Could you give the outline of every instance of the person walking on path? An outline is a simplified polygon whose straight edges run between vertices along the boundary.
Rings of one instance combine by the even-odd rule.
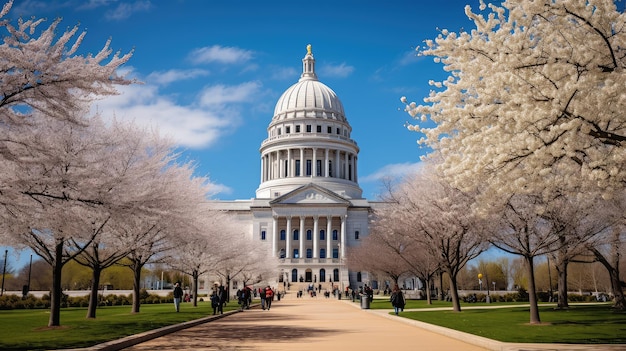
[[[213,315],[216,315],[219,309],[220,301],[221,300],[217,290],[213,292],[210,298],[212,309],[213,307]]]
[[[265,297],[267,310],[270,310],[273,298],[274,297],[274,293],[270,286],[269,285],[264,289],[265,291]]]
[[[404,296],[402,292],[399,288],[397,284],[396,284],[393,289],[391,294],[390,301],[393,307],[394,307],[394,311],[397,316],[400,311],[403,311],[406,301]]]
[[[259,294],[261,302],[261,306],[264,311],[266,308],[266,288],[263,287],[258,289]]]
[[[175,285],[173,292],[174,302],[176,312],[180,312],[180,305],[183,295],[183,291],[181,287],[179,282],[178,281]]]
[[[217,294],[219,298],[218,312],[221,314],[223,314],[223,306],[226,304],[227,300],[227,295],[225,289],[223,285],[220,285],[218,288],[218,292]]]

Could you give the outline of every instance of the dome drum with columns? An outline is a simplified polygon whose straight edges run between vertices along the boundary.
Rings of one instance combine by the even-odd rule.
[[[369,219],[373,204],[362,198],[362,191],[358,184],[358,170],[357,165],[359,149],[356,142],[350,138],[352,129],[345,115],[343,105],[333,90],[319,81],[315,72],[315,61],[309,44],[303,63],[303,71],[298,81],[284,92],[276,104],[273,117],[267,129],[268,135],[260,146],[260,184],[253,200],[213,201],[211,207],[232,212],[244,227],[250,228],[249,237],[267,248],[268,254],[279,261],[277,281],[292,284],[322,284],[324,288],[356,288],[370,283],[367,273],[348,271],[345,257],[347,248],[359,245],[362,239],[368,235]]]

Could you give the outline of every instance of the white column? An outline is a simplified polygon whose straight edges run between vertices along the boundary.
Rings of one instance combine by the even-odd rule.
[[[276,155],[278,166],[277,168],[278,172],[276,179],[277,178],[279,179],[283,177],[283,163],[281,159],[281,156],[280,151],[276,151]]]
[[[261,183],[265,181],[264,163],[264,156],[261,156],[261,161],[260,159],[261,166],[260,164],[261,170],[261,180],[260,178]]]
[[[349,168],[348,167],[349,161],[348,152],[346,152],[344,156],[344,178],[342,179],[349,179],[348,172]]]
[[[318,216],[314,216],[313,239],[313,258],[316,259],[319,257],[318,251],[319,249],[319,232],[318,234],[319,228],[319,222],[319,218]]]
[[[273,218],[272,241],[272,257],[276,257],[277,253],[278,239],[278,219],[275,215]]]
[[[293,177],[293,170],[292,163],[293,165],[292,158],[291,149],[288,149],[287,152],[287,162],[288,170],[287,177]]]
[[[289,215],[287,218],[286,235],[285,240],[286,238],[286,250],[285,248],[286,253],[285,258],[291,258],[291,218]]]
[[[346,231],[346,221],[347,215],[345,215],[341,217],[341,231],[340,236],[341,250],[339,258],[342,259],[345,257],[345,253]]]
[[[312,148],[312,154],[313,152],[312,159],[312,175],[313,177],[317,176],[317,167],[316,156],[316,152],[317,148]]]
[[[304,235],[305,235],[304,231],[305,225],[305,217],[301,215],[300,220],[299,239],[299,252],[300,258],[307,257],[304,253],[304,247],[305,239]]]
[[[340,154],[339,150],[335,150],[335,178],[339,178],[341,177],[340,168]]]
[[[353,158],[353,179],[356,184],[358,182],[357,175],[358,174],[357,169],[357,158],[356,153]]]
[[[305,164],[304,155],[304,149],[302,148],[300,148],[300,176],[305,176],[304,171],[304,162]]]
[[[324,166],[325,170],[324,174],[325,177],[329,177],[329,150],[327,147],[325,150]]]
[[[332,232],[331,234],[332,226],[332,216],[327,216],[327,224],[326,237],[327,245],[326,254],[326,258],[331,258],[332,260],[332,253],[331,249],[332,249],[331,245],[332,241]]]

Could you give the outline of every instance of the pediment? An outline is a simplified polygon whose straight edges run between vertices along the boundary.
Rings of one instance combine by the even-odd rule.
[[[292,191],[277,198],[270,202],[271,205],[279,205],[283,204],[287,205],[302,204],[338,205],[350,206],[349,201],[333,192],[320,186],[313,184],[308,184]]]

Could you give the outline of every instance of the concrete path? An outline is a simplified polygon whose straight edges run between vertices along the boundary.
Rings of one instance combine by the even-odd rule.
[[[486,349],[457,339],[445,336],[398,321],[401,317],[387,318],[381,314],[360,309],[359,304],[333,299],[304,297],[299,299],[289,295],[280,301],[274,301],[271,310],[263,310],[256,308],[157,338],[125,349],[126,350],[238,350],[272,351],[293,350],[321,350],[325,351],[340,350],[387,350],[390,346],[402,349],[441,350],[458,350],[477,351]]]

